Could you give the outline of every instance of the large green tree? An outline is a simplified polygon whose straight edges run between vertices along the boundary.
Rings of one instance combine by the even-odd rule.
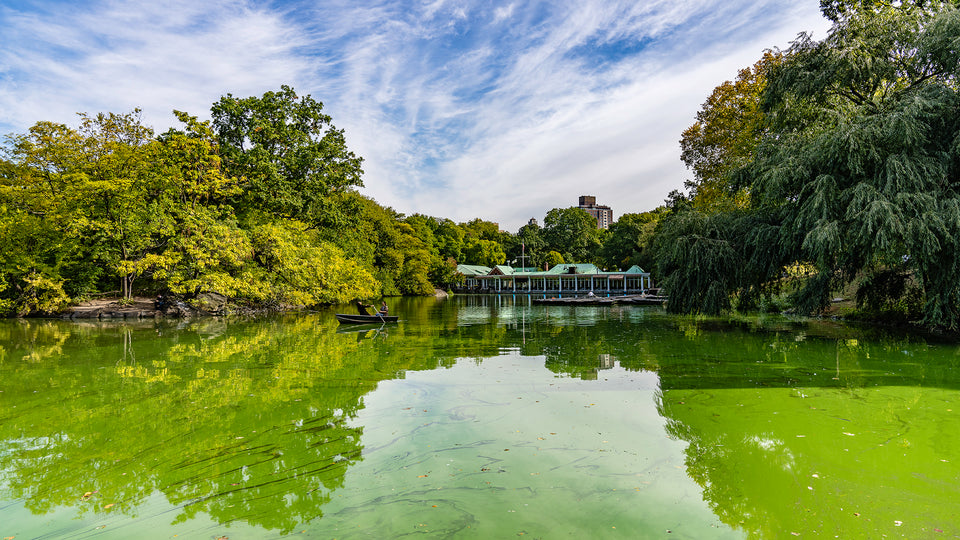
[[[664,206],[649,212],[623,214],[617,221],[610,225],[603,245],[599,254],[599,260],[603,267],[611,270],[618,269],[626,269],[633,265],[638,265],[644,268],[652,268],[653,261],[650,247],[650,243],[661,220],[668,210]]]
[[[765,86],[767,72],[782,61],[782,56],[779,52],[767,51],[762,58],[749,68],[741,69],[735,81],[727,81],[716,87],[697,114],[695,123],[684,131],[681,140],[681,158],[694,175],[694,179],[687,183],[694,208],[711,213],[745,207],[749,202],[748,189],[738,182],[735,173],[750,162],[763,132],[764,117],[760,107],[761,95]]]
[[[354,224],[359,207],[350,205],[356,200],[343,196],[345,192],[362,185],[362,159],[348,150],[343,130],[335,129],[331,118],[322,112],[323,104],[308,95],[300,96],[290,87],[285,85],[278,91],[269,91],[258,97],[237,98],[228,93],[212,106],[211,114],[227,173],[242,179],[242,206],[236,209],[242,214],[249,208],[271,212],[279,216],[298,219],[317,227],[342,229]]]
[[[111,275],[119,278],[119,288],[125,298],[130,298],[136,271],[131,266],[157,248],[158,237],[169,229],[161,211],[157,213],[156,202],[163,190],[163,176],[158,173],[157,144],[150,129],[141,123],[138,110],[128,114],[82,115],[79,130],[60,124],[39,121],[26,134],[11,136],[6,150],[18,167],[9,180],[7,198],[15,210],[46,221],[41,228],[57,230],[71,246],[58,250],[59,263],[47,267],[55,280],[72,279],[72,292],[80,293],[93,289],[101,276]],[[70,258],[81,262],[70,268],[64,262]]]
[[[565,262],[584,263],[592,262],[601,245],[601,230],[597,228],[597,220],[584,210],[577,207],[563,208],[554,208],[547,213],[544,220],[543,235],[547,250],[556,251],[563,255]]]
[[[774,136],[768,137],[751,172],[760,204],[779,209],[784,229],[785,253],[814,262],[820,274],[801,295],[801,307],[820,308],[829,302],[829,288],[816,286],[832,278],[846,283],[859,275],[893,271],[914,274],[921,284],[926,301],[924,321],[930,326],[960,331],[960,249],[960,197],[957,190],[960,179],[960,96],[958,92],[960,11],[950,3],[930,2],[921,7],[913,4],[855,6],[848,9],[825,40],[817,42],[805,37],[794,45],[795,55],[774,72],[764,98]]]
[[[924,321],[928,326],[960,331],[960,197],[957,190],[960,177],[960,98],[958,94],[960,11],[948,2],[900,3],[865,2],[845,4],[828,36],[820,42],[803,35],[792,47],[783,62],[769,72],[760,110],[765,116],[764,134],[749,163],[738,172],[750,190],[752,209],[723,226],[725,243],[715,243],[716,250],[726,250],[738,271],[721,284],[728,294],[752,289],[777,278],[784,266],[796,261],[810,261],[818,272],[794,298],[798,309],[807,312],[825,308],[836,286],[873,275],[911,275],[919,282],[925,302]],[[693,299],[685,311],[702,309],[714,282],[683,288]],[[692,227],[677,239],[709,238],[710,223]],[[718,252],[704,257],[714,260]]]

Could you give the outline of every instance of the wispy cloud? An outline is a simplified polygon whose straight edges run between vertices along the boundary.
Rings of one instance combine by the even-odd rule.
[[[18,11],[8,7],[0,10],[0,24],[4,29],[4,42],[0,47],[0,122],[4,128],[20,129],[39,120],[72,121],[75,112],[127,111],[140,106],[151,121],[169,126],[174,108],[203,114],[217,97],[227,92],[244,93],[262,91],[299,80],[310,62],[294,53],[303,43],[296,27],[276,13],[260,10],[242,2],[208,3],[184,1],[153,3],[107,1],[88,4],[41,4],[40,10]]]
[[[74,111],[122,111],[141,106],[148,121],[164,129],[174,108],[203,116],[221,94],[254,95],[286,83],[324,102],[336,125],[345,129],[351,149],[365,158],[365,193],[404,213],[420,212],[461,221],[481,216],[514,231],[530,217],[541,218],[550,208],[574,205],[579,194],[592,194],[619,213],[651,210],[686,178],[676,141],[712,88],[759,58],[764,48],[783,45],[800,31],[825,29],[815,2],[690,0],[539,2],[491,2],[486,0],[277,2],[266,4],[238,0],[155,4],[121,1],[57,4],[41,0],[35,10],[0,9],[5,38],[0,50],[0,130],[22,130],[41,118],[69,122]]]

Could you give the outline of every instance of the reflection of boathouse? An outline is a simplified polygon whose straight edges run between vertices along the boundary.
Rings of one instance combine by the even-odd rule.
[[[482,293],[567,293],[590,292],[608,294],[619,294],[642,293],[653,287],[651,275],[635,265],[625,271],[607,272],[602,271],[592,264],[559,264],[546,271],[529,268],[518,268],[502,265],[491,268],[483,266],[459,265],[457,270],[464,278],[460,291]]]

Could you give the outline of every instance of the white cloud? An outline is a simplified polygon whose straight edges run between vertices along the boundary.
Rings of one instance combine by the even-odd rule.
[[[225,93],[259,92],[298,81],[308,63],[293,53],[302,44],[294,30],[279,15],[254,9],[240,2],[214,4],[181,1],[172,3],[111,2],[98,4],[85,11],[80,9],[38,14],[19,14],[7,8],[2,17],[8,39],[0,52],[3,78],[14,83],[0,91],[1,121],[18,129],[44,119],[74,124],[74,112],[125,112],[137,107],[144,109],[144,118],[159,129],[173,124],[173,108],[205,116],[212,102]]]
[[[504,6],[499,7],[494,10],[494,22],[498,23],[511,18],[515,9],[515,4],[511,2],[511,4]]]

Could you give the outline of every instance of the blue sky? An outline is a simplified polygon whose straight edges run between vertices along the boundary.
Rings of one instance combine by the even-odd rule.
[[[125,112],[141,107],[145,121],[159,132],[175,124],[173,109],[208,118],[210,105],[222,95],[251,96],[288,84],[322,102],[337,127],[345,130],[349,148],[364,158],[364,193],[404,214],[420,213],[462,221],[482,217],[513,233],[531,217],[541,221],[549,209],[576,206],[578,195],[592,195],[619,214],[651,210],[690,176],[679,159],[679,139],[712,89],[761,57],[764,48],[786,47],[802,30],[822,39],[829,25],[819,14],[818,0],[590,0],[534,2],[484,0],[386,1],[341,0],[257,2],[241,0],[96,1],[0,0],[0,134],[19,133],[41,119],[77,125],[75,112]]]

